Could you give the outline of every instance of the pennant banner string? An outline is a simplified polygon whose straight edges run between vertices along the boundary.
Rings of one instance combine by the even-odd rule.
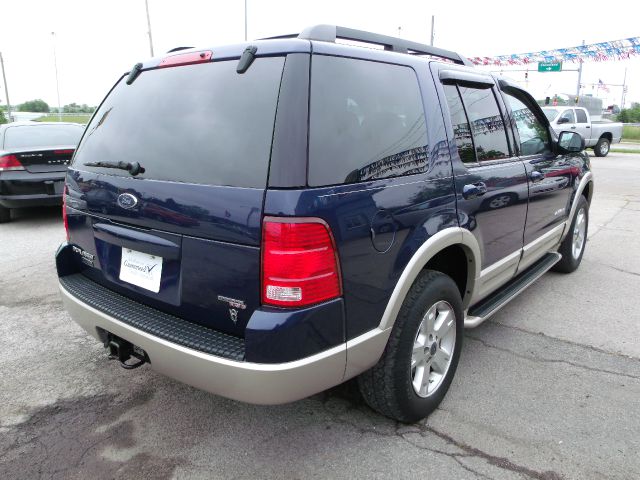
[[[603,42],[580,46],[535,52],[487,57],[472,57],[468,60],[477,65],[497,66],[526,65],[539,62],[555,62],[559,61],[568,62],[626,60],[640,54],[640,37],[633,37],[619,40]]]

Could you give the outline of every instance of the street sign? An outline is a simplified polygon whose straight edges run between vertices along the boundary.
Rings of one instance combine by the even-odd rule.
[[[538,65],[538,72],[558,72],[562,71],[562,62],[560,61],[556,61],[552,62],[539,62]]]

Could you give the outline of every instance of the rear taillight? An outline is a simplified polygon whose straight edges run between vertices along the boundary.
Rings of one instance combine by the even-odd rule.
[[[62,201],[62,215],[63,223],[65,230],[67,242],[70,238],[69,234],[68,221],[66,210],[66,202],[67,190],[67,186],[65,185],[63,190]]]
[[[263,223],[262,264],[262,304],[287,307],[299,307],[326,301],[340,296],[342,292],[337,252],[329,227],[319,219],[292,219],[266,218]]]
[[[74,151],[73,149],[64,149],[60,150],[54,150],[54,154],[57,155],[71,155],[75,152]]]
[[[17,170],[24,170],[24,166],[20,162],[15,155],[12,154],[8,155],[0,156],[0,171]]]

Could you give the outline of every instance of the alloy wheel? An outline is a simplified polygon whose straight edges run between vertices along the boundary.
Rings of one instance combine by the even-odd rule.
[[[414,390],[417,395],[424,398],[433,394],[441,384],[446,375],[452,360],[456,341],[456,319],[453,307],[447,301],[439,301],[427,310],[418,329],[414,342],[411,361],[411,377]]]

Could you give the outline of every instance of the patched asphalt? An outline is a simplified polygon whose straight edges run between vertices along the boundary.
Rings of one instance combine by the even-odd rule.
[[[24,211],[10,224],[0,225],[0,479],[173,478],[361,478],[622,479],[640,478],[640,163],[640,154],[611,154],[605,158],[592,158],[596,183],[586,252],[580,269],[572,275],[549,273],[478,329],[467,331],[460,365],[451,388],[440,409],[417,425],[402,425],[375,414],[365,406],[351,383],[295,403],[271,407],[253,406],[217,397],[158,375],[147,367],[127,372],[106,357],[103,348],[74,324],[61,306],[52,255],[64,236],[57,208]]]

